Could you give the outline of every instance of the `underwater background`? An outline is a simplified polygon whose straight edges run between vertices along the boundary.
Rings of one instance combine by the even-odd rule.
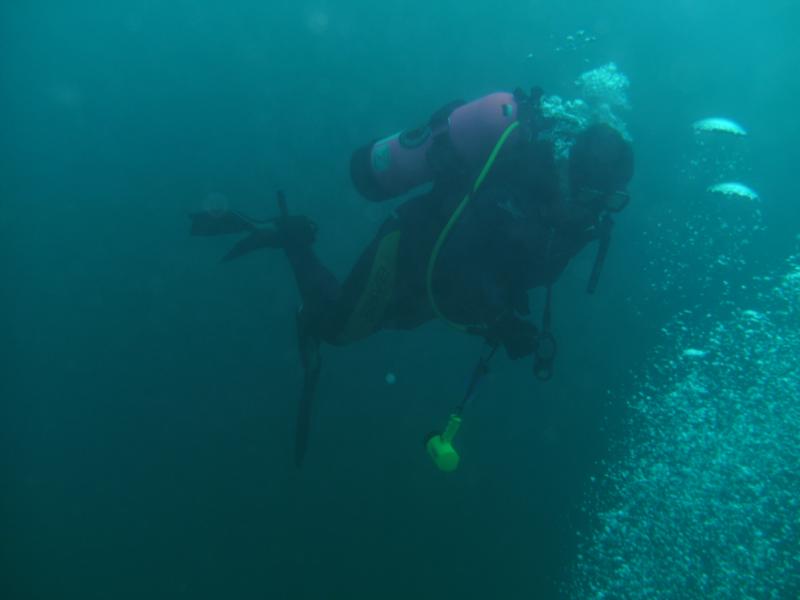
[[[42,2],[34,0],[0,5],[0,598],[38,598],[796,598],[800,592],[799,386],[796,359],[800,349],[797,178],[800,7],[790,1],[562,2],[253,2]],[[291,211],[309,215],[321,226],[316,249],[342,277],[395,203],[370,204],[355,193],[347,169],[351,151],[372,139],[422,122],[443,103],[522,85],[573,99],[579,74],[613,62],[628,77],[630,109],[623,116],[635,145],[637,165],[630,207],[620,215],[597,295],[583,292],[595,252],[581,253],[555,287],[554,324],[560,351],[552,381],[536,382],[528,362],[498,358],[458,437],[463,464],[453,475],[437,472],[422,447],[425,434],[440,427],[460,397],[481,345],[434,323],[412,332],[385,332],[350,348],[323,348],[324,365],[310,451],[302,471],[293,467],[294,417],[300,386],[293,317],[299,298],[283,255],[264,252],[220,266],[230,240],[189,238],[188,213],[227,206],[266,217],[275,214],[275,190],[285,189]],[[728,117],[746,128],[747,136],[706,135],[691,126],[705,117]],[[757,191],[758,200],[710,193],[707,187],[732,179]],[[532,294],[534,316],[542,304],[541,290]]]

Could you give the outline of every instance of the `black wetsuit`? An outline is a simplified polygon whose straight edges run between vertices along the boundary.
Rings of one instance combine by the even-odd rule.
[[[497,160],[490,174],[453,227],[437,259],[432,288],[440,311],[452,322],[489,325],[504,315],[525,316],[528,312],[527,290],[554,282],[572,257],[596,236],[597,215],[574,210],[566,203],[550,142],[537,141],[518,146]],[[436,316],[429,301],[426,278],[429,260],[437,239],[472,182],[473,174],[466,178],[450,178],[449,183],[438,182],[430,192],[408,200],[387,219],[341,286],[308,245],[286,248],[304,301],[303,316],[314,336],[331,344],[346,344],[382,329],[412,329]]]

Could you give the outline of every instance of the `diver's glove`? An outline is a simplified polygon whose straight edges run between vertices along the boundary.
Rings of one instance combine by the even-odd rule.
[[[539,335],[538,329],[531,323],[514,315],[513,313],[507,312],[490,324],[486,336],[489,343],[494,344],[502,343],[505,347],[508,357],[514,360],[531,355],[535,351]]]

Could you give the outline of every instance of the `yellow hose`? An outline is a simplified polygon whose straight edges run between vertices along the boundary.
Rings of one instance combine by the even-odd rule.
[[[436,241],[427,266],[426,284],[429,301],[437,317],[441,319],[454,328],[466,333],[472,333],[485,327],[481,325],[472,325],[460,324],[450,320],[441,312],[437,304],[433,290],[433,275],[440,251],[447,239],[451,231],[475,193],[477,192],[490,171],[499,153],[513,130],[519,126],[519,122],[514,120],[504,131],[496,143],[474,183],[470,192],[468,192],[455,210]]]

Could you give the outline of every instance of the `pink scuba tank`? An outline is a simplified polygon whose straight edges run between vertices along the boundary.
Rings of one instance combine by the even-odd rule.
[[[351,176],[357,190],[369,200],[380,201],[399,196],[418,186],[433,180],[436,172],[431,156],[431,150],[440,136],[447,136],[456,159],[469,169],[477,169],[482,165],[505,129],[518,118],[518,103],[513,93],[495,92],[454,108],[446,117],[431,119],[430,123],[418,128],[399,132],[371,143],[356,150],[351,157]],[[519,134],[516,130],[511,133],[512,137]]]

